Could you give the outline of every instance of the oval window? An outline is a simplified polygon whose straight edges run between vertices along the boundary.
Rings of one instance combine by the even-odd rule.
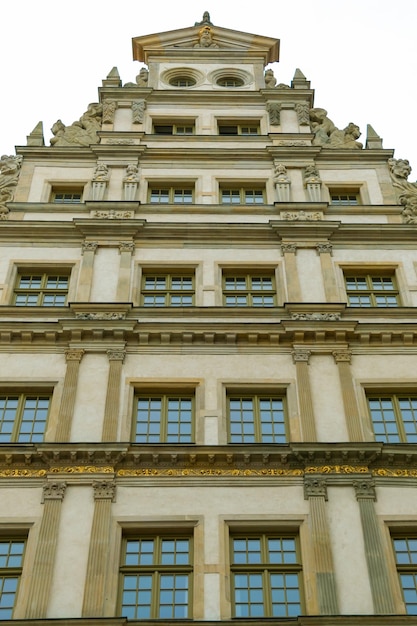
[[[243,86],[244,82],[241,78],[230,76],[225,76],[218,79],[217,83],[219,86],[226,87],[238,87]]]
[[[197,81],[193,78],[188,76],[178,76],[173,78],[169,81],[171,86],[180,87],[190,87],[195,85]]]

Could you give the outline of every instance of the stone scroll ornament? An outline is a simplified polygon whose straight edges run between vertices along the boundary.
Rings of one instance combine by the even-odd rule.
[[[75,145],[84,146],[88,146],[92,144],[97,144],[99,141],[98,131],[101,130],[103,111],[103,106],[99,103],[90,103],[86,112],[81,116],[79,120],[74,122],[69,126],[65,126],[60,119],[52,126],[51,130],[54,136],[50,141],[51,146],[71,146]]]
[[[334,124],[327,116],[327,110],[320,108],[314,108],[310,110],[310,127],[314,137],[312,141],[313,145],[321,146],[332,149],[363,149],[363,144],[357,141],[361,134],[359,127],[353,123],[349,123],[347,127],[342,130],[338,129]]]
[[[399,190],[399,201],[403,207],[402,214],[403,223],[413,224],[417,224],[417,182],[412,183],[407,181],[412,169],[407,159],[397,159],[391,158],[388,161],[393,186]]]
[[[9,211],[5,203],[12,201],[19,177],[21,168],[22,158],[21,156],[11,156],[3,155],[0,160],[0,219],[7,219]]]

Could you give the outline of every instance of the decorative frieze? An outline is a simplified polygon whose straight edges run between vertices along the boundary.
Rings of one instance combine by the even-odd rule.
[[[43,503],[49,500],[57,500],[62,501],[64,497],[67,486],[65,482],[49,482],[44,484],[43,488],[42,499],[42,503]]]
[[[21,166],[23,158],[22,156],[11,156],[3,155],[0,159],[0,218],[5,220],[9,210],[5,204],[13,200],[15,189],[17,185],[20,174]]]
[[[92,485],[94,494],[94,500],[109,500],[114,502],[116,490],[116,483],[113,481],[104,480],[100,481],[93,481]]]
[[[280,217],[284,220],[289,221],[317,221],[321,220],[323,216],[321,212],[307,212],[303,210],[300,210],[296,212],[291,212],[287,211],[280,213]]]
[[[103,99],[103,124],[113,124],[114,122],[115,113],[117,106],[117,101],[109,99]]]
[[[327,501],[328,498],[327,493],[327,484],[324,478],[305,478],[304,483],[304,496],[306,500],[312,497],[322,497]]]
[[[341,313],[320,313],[316,312],[312,313],[308,313],[302,312],[304,313],[291,313],[291,320],[302,321],[340,321],[341,317]]]
[[[299,125],[307,125],[307,127],[310,123],[310,118],[309,114],[310,108],[309,104],[306,102],[298,102],[300,103],[296,103],[295,108],[297,115]]]
[[[143,99],[139,99],[132,102],[132,120],[133,124],[142,124],[144,119],[144,114],[146,107],[146,101]]]

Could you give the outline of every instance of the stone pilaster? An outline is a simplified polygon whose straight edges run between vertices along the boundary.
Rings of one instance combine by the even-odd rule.
[[[85,583],[82,613],[82,617],[99,617],[104,616],[105,588],[106,574],[109,568],[109,552],[108,548],[109,544],[111,527],[111,505],[114,500],[116,487],[114,481],[96,481],[93,483],[94,497],[94,511],[87,566],[86,585]]]
[[[301,291],[298,276],[298,272],[296,258],[296,253],[297,247],[296,243],[281,243],[281,252],[284,258],[284,265],[287,287],[288,302],[301,302]]]
[[[396,614],[396,608],[392,590],[390,585],[387,567],[384,557],[383,542],[380,528],[375,510],[374,503],[376,496],[374,481],[370,479],[358,480],[353,483],[359,507],[363,532],[365,548],[365,552],[374,607],[375,614]]]
[[[297,385],[300,409],[300,417],[303,436],[303,441],[309,442],[313,442],[317,441],[312,399],[311,388],[308,370],[308,363],[311,351],[303,349],[294,349],[292,353],[293,360],[296,366]]]
[[[126,302],[129,300],[130,292],[131,264],[132,255],[134,254],[135,248],[134,243],[130,241],[125,242],[120,242],[119,245],[120,261],[118,283],[116,297],[116,302]]]
[[[66,359],[67,365],[59,413],[58,417],[58,421],[55,439],[58,442],[68,442],[70,439],[72,419],[74,409],[79,369],[80,363],[84,353],[83,349],[71,349],[66,351]]]
[[[81,302],[89,302],[91,292],[93,275],[94,257],[98,247],[98,242],[86,241],[82,245],[82,253],[83,257],[80,272],[79,285],[78,289],[77,300]]]
[[[119,413],[119,408],[120,388],[122,365],[126,352],[123,350],[108,350],[107,354],[109,361],[109,371],[103,427],[102,440],[109,442],[115,442],[117,437],[117,432]]]
[[[314,553],[317,587],[319,612],[323,615],[335,615],[339,613],[336,589],[336,584],[331,550],[330,545],[330,537],[326,515],[325,506],[327,499],[327,486],[325,480],[321,478],[312,478],[306,477],[304,480],[304,491],[305,499],[309,499],[311,539]]]
[[[363,435],[361,427],[359,410],[354,387],[350,368],[351,356],[351,352],[347,350],[333,351],[333,356],[338,367],[345,413],[345,417],[350,441],[354,441],[358,442],[363,441]]]
[[[321,267],[326,297],[326,302],[337,302],[340,300],[337,287],[336,279],[334,271],[333,264],[331,259],[332,255],[332,245],[329,243],[318,243],[316,247],[317,253],[320,257]]]
[[[42,502],[44,506],[32,572],[30,582],[26,618],[33,619],[46,618],[54,567],[62,502],[65,494],[66,482],[50,482],[44,485]]]

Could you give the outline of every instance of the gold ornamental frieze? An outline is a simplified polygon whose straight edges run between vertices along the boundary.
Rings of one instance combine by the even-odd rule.
[[[401,478],[404,477],[408,477],[417,478],[417,469],[393,469],[380,468],[372,470],[372,475],[380,477],[397,477]]]
[[[17,468],[13,469],[9,468],[10,469],[0,469],[0,478],[42,478],[47,475],[48,471],[44,469],[37,469]]]
[[[322,466],[309,466],[305,468],[305,474],[346,474],[365,473],[369,473],[370,469],[366,466],[339,465],[338,465],[326,465]]]
[[[104,466],[82,465],[79,466],[54,466],[49,469],[47,473],[54,474],[110,474],[114,473],[114,466]]]
[[[131,468],[117,470],[116,475],[122,477],[218,477],[222,476],[231,477],[245,477],[256,476],[258,477],[279,476],[302,477],[304,473],[302,469],[292,469],[270,468],[253,469],[213,468],[183,468],[179,469],[165,468]]]

